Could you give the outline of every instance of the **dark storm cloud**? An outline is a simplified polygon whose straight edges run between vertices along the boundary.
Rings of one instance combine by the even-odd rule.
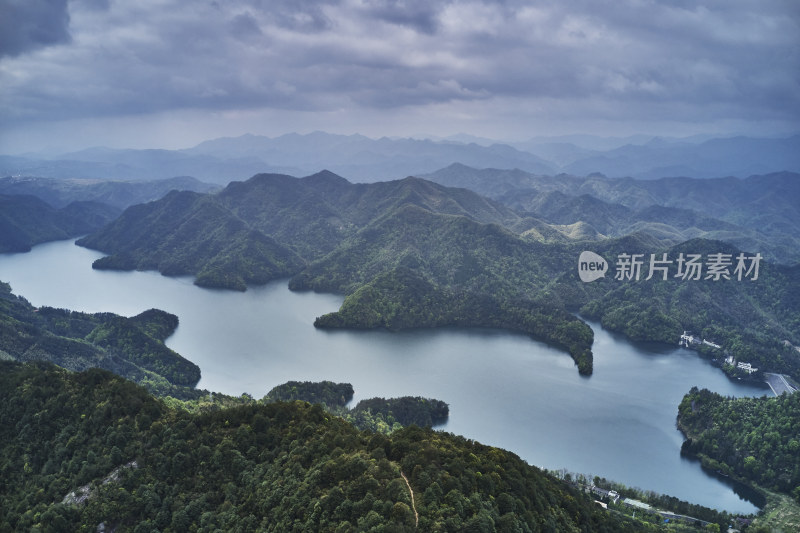
[[[51,45],[70,42],[69,26],[70,18],[67,9],[67,0],[0,0],[0,58],[7,56],[16,56],[32,50]]]
[[[365,10],[373,17],[396,25],[410,27],[422,33],[429,34],[435,33],[438,27],[438,15],[443,3],[431,2],[427,0],[370,0],[365,3]]]
[[[250,13],[242,13],[235,16],[230,22],[231,33],[238,38],[246,38],[249,36],[257,35],[259,36],[263,34],[257,22]]]
[[[68,15],[64,2],[19,2],[27,21],[41,21],[1,37],[14,43],[2,45],[6,57],[0,61],[0,83],[7,89],[0,95],[0,115],[21,121],[48,115],[63,118],[99,115],[157,113],[174,109],[225,111],[246,109],[337,110],[483,104],[509,116],[531,113],[585,113],[587,116],[647,117],[656,120],[763,119],[783,116],[798,120],[800,91],[797,84],[799,22],[795,2],[761,1],[654,2],[641,0],[598,2],[430,1],[421,0],[239,1],[140,0],[136,2],[71,2]],[[18,54],[48,43],[67,41],[71,13],[72,44],[49,49],[47,54]]]

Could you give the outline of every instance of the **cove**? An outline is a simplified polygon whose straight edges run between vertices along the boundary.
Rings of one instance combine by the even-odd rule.
[[[440,429],[513,451],[531,464],[548,469],[566,469],[592,476],[597,475],[721,510],[746,513],[758,511],[753,504],[739,497],[730,486],[703,472],[697,463],[680,457],[681,433],[674,427],[678,403],[693,385],[731,396],[761,396],[769,389],[733,382],[691,350],[669,346],[632,343],[590,322],[595,334],[593,376],[581,377],[568,354],[523,335],[493,330],[465,329],[414,330],[396,333],[381,331],[324,331],[313,328],[314,317],[338,309],[342,296],[289,291],[285,279],[241,293],[197,288],[189,278],[167,278],[155,272],[115,272],[91,270],[91,262],[102,254],[75,246],[70,240],[36,246],[29,254],[0,254],[0,278],[32,303],[89,312],[110,311],[130,317],[154,306],[177,315],[181,324],[166,344],[200,366],[203,375],[198,387],[234,395],[246,392],[259,399],[274,386],[290,380],[332,380],[353,383],[356,400],[377,396],[420,395],[444,400],[450,404],[450,420]]]

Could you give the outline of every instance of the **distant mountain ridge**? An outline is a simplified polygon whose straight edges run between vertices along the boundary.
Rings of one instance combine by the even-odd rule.
[[[671,140],[641,136],[624,139],[609,139],[575,136],[563,138],[538,138],[529,142],[505,143],[463,136],[450,140],[399,138],[372,139],[361,135],[342,135],[314,132],[307,134],[292,133],[272,138],[248,134],[242,136],[213,139],[184,150],[127,150],[94,148],[43,159],[39,156],[0,156],[0,175],[16,176],[23,175],[60,178],[156,179],[187,175],[203,180],[223,184],[265,172],[306,176],[324,167],[359,182],[381,181],[428,173],[455,163],[482,168],[517,168],[536,174],[568,173],[581,176],[597,173],[612,177],[651,179],[670,176],[686,176],[702,178],[764,174],[783,171],[800,172],[800,135],[777,139],[740,137],[709,139],[705,137]]]
[[[50,241],[74,237],[97,230],[118,216],[119,209],[92,201],[73,202],[59,210],[36,197],[27,195],[10,195],[0,194],[0,253],[11,252],[27,252],[34,245]]]
[[[740,137],[708,140],[699,144],[657,142],[657,139],[643,145],[628,145],[576,161],[563,167],[562,172],[582,176],[597,172],[613,177],[634,177],[642,179],[653,179],[665,177],[677,177],[712,178],[727,176],[743,177],[780,171],[800,171],[800,134],[784,139],[763,139]]]
[[[537,175],[520,170],[480,169],[455,164],[420,177],[451,187],[464,187],[498,201],[519,212],[527,212],[551,224],[587,223],[596,231],[607,236],[620,236],[636,231],[649,232],[674,244],[692,238],[701,237],[728,241],[742,249],[762,252],[771,259],[784,263],[800,262],[800,211],[796,207],[800,197],[800,174],[785,172],[753,176],[741,179],[731,177],[706,179],[686,178],[663,178],[655,180],[639,180],[591,175],[584,178],[564,174],[555,176]]]
[[[233,153],[240,157],[257,157],[273,165],[292,166],[302,166],[307,171],[317,168],[328,168],[338,174],[347,176],[357,181],[369,182],[403,177],[419,173],[422,169],[446,165],[456,161],[495,165],[499,164],[525,168],[533,172],[551,172],[556,169],[549,163],[534,155],[499,143],[488,146],[426,140],[381,138],[375,140],[359,135],[347,136],[316,132],[305,135],[289,134],[274,138],[251,135],[207,141],[183,152],[198,155],[212,155],[218,157]]]
[[[189,190],[197,192],[210,192],[219,188],[186,175],[172,178],[150,181],[132,181],[42,178],[32,177],[12,177],[0,178],[0,194],[15,195],[30,195],[38,197],[56,208],[61,208],[75,201],[89,201],[102,203],[120,209],[124,209],[132,205],[148,202],[160,198],[172,190]]]

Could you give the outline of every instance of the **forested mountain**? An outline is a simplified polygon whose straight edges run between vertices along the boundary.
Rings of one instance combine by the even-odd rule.
[[[283,276],[294,275],[291,288],[333,291],[349,294],[375,279],[370,293],[379,299],[355,298],[342,310],[361,309],[317,322],[322,327],[426,327],[450,324],[503,327],[522,331],[567,348],[583,373],[591,373],[591,329],[563,310],[536,299],[537,290],[565,269],[566,249],[555,252],[499,226],[524,224],[524,220],[509,209],[464,189],[451,189],[415,178],[372,184],[353,184],[331,173],[325,172],[301,179],[280,175],[259,175],[244,183],[234,182],[218,194],[172,193],[160,201],[129,208],[120,218],[100,232],[80,240],[79,244],[114,254],[96,261],[95,268],[151,268],[166,274],[196,273],[198,284],[236,289]],[[401,292],[388,288],[383,277],[399,267],[414,268],[421,285],[404,276]],[[366,315],[374,316],[374,306],[389,304],[403,319],[365,320]],[[400,292],[425,302],[413,313],[397,303]],[[462,306],[454,307],[449,293],[462,297]],[[479,304],[494,311],[488,317],[475,306]],[[431,294],[419,294],[420,287],[432,290]]]
[[[573,196],[589,195],[612,204],[618,204],[637,210],[654,205],[695,210],[710,217],[749,227],[762,224],[765,219],[783,220],[795,226],[800,225],[800,215],[794,207],[794,201],[800,194],[800,173],[781,172],[764,175],[753,175],[743,179],[730,177],[703,179],[684,177],[664,178],[653,180],[639,180],[631,178],[610,178],[597,174],[581,177],[565,174],[553,176],[533,174],[519,170],[479,169],[457,164],[453,165],[420,177],[451,187],[464,187],[490,198],[498,199],[513,191],[520,192],[530,189],[542,193],[557,191]]]
[[[216,195],[172,195],[146,207],[137,206],[125,213],[118,223],[81,243],[111,253],[126,252],[131,243],[150,245],[137,237],[125,237],[112,233],[133,227],[144,214],[152,218],[158,217],[165,234],[186,224],[184,213],[202,217],[223,217],[226,221],[236,219],[246,222],[249,227],[272,237],[308,260],[316,259],[333,250],[339,243],[362,227],[401,206],[410,204],[441,213],[463,215],[485,223],[513,224],[521,219],[512,210],[469,191],[449,189],[417,178],[370,184],[353,184],[330,172],[324,171],[302,179],[276,174],[260,174],[244,182],[233,182]],[[160,234],[149,240],[156,241],[161,238]]]
[[[686,330],[722,345],[722,349],[714,350],[704,347],[708,354],[722,361],[724,354],[732,355],[737,361],[748,362],[760,370],[786,373],[800,379],[800,355],[790,344],[800,344],[800,265],[789,267],[761,261],[758,279],[710,279],[686,280],[677,275],[677,263],[669,264],[666,280],[657,278],[648,282],[631,283],[603,280],[598,282],[607,292],[590,296],[591,300],[581,308],[582,315],[600,320],[604,327],[621,332],[632,339],[676,343],[676,333]],[[692,240],[663,251],[670,259],[697,253],[705,257],[715,254],[730,254],[731,258],[739,257],[740,251],[720,241]],[[642,272],[642,281],[649,275],[649,264]],[[654,276],[662,276],[663,272],[657,271]]]
[[[74,202],[60,209],[56,209],[47,203],[33,196],[0,194],[0,252],[25,252],[30,250],[33,245],[49,241],[69,238],[97,230],[118,216],[120,210],[103,204],[88,201]]]
[[[397,208],[412,205],[437,213],[465,216],[482,223],[514,224],[521,218],[510,209],[467,190],[454,190],[417,178],[367,184],[353,184],[327,170],[301,179],[280,175],[258,175],[245,182],[233,182],[216,196],[217,200],[234,214],[249,223],[253,228],[273,236],[279,241],[294,249],[306,259],[316,259],[333,250],[337,245],[363,227],[393,213]]]
[[[182,532],[187,531],[566,531],[621,532],[642,530],[643,524],[604,511],[587,496],[520,460],[514,454],[445,433],[411,427],[387,436],[355,430],[353,426],[315,406],[300,402],[252,405],[197,414],[169,408],[132,383],[98,369],[76,374],[46,364],[26,365],[0,362],[0,493],[0,530],[53,532],[106,530]]]
[[[31,177],[10,177],[0,178],[0,194],[15,195],[29,195],[38,197],[56,208],[61,208],[73,202],[99,202],[122,210],[132,205],[157,200],[172,190],[187,190],[206,193],[216,190],[217,186],[201,182],[192,177],[184,176],[152,181],[121,181],[102,179],[62,179]]]
[[[507,297],[443,288],[433,284],[407,267],[398,267],[379,275],[347,296],[339,311],[318,317],[314,325],[323,328],[385,328],[392,330],[410,328],[452,326],[469,327],[490,327],[522,332],[562,348],[569,352],[582,374],[591,374],[593,366],[591,348],[594,333],[586,324],[559,306],[543,301],[532,301],[513,295]]]
[[[662,240],[668,245],[699,237],[723,240],[745,250],[760,251],[764,256],[782,263],[800,262],[800,212],[795,208],[800,194],[800,174],[787,172],[751,176],[745,179],[729,178],[702,179],[690,178],[665,178],[654,180],[639,180],[591,175],[584,178],[563,174],[555,176],[535,175],[519,170],[477,169],[455,164],[423,177],[450,187],[464,187],[496,200],[520,212],[527,212],[552,224],[571,224],[582,221],[605,236],[622,236],[635,231],[646,232]]]
[[[45,307],[35,309],[26,299],[13,295],[8,284],[0,282],[0,358],[21,361],[49,361],[69,370],[82,370],[94,367],[105,368],[160,393],[174,393],[184,387],[194,387],[200,378],[200,368],[165,346],[163,341],[173,333],[178,324],[178,317],[159,310],[149,310],[135,317],[127,318],[109,313],[92,314]]]
[[[161,200],[129,208],[101,234],[87,237],[77,242],[82,245],[103,250],[115,249],[119,253],[97,260],[93,266],[97,268],[132,270],[156,269],[166,275],[178,275],[195,274],[197,285],[245,290],[246,284],[261,283],[295,273],[304,263],[300,257],[265,234],[253,229],[209,196],[187,191],[173,191]]]
[[[234,182],[218,194],[173,193],[159,201],[130,208],[116,221],[79,243],[113,254],[94,263],[96,268],[150,268],[169,274],[196,274],[198,284],[238,289],[282,276],[291,276],[290,289],[339,292],[347,296],[340,311],[318,318],[317,327],[387,328],[391,330],[451,325],[496,327],[524,332],[568,350],[582,373],[591,374],[591,329],[567,311],[579,311],[632,338],[674,343],[685,328],[718,340],[735,356],[770,369],[800,376],[800,362],[781,342],[800,343],[797,314],[800,286],[796,268],[779,267],[763,259],[759,283],[748,281],[676,281],[673,263],[668,282],[622,282],[609,276],[592,284],[581,283],[575,271],[578,254],[588,246],[614,267],[618,254],[698,254],[730,253],[735,258],[740,251],[720,241],[696,240],[675,247],[672,239],[641,230],[615,239],[602,238],[585,223],[556,226],[528,217],[464,189],[449,188],[416,178],[373,184],[352,184],[328,171],[302,179],[279,175],[259,175],[246,182]],[[691,211],[657,206],[648,211],[651,219],[668,221],[691,232],[707,226],[733,227],[730,223],[714,221]],[[585,195],[576,198],[610,229],[621,220],[629,220],[633,209]],[[580,211],[566,209],[575,198],[553,189],[554,201],[540,206],[545,215],[564,224]],[[593,239],[591,245],[569,237]],[[640,224],[649,218],[640,212]],[[649,275],[646,264],[641,277]]]
[[[800,503],[800,394],[783,394],[778,397],[744,398],[726,398],[705,389],[693,388],[683,399],[679,407],[678,425],[687,438],[682,447],[683,452],[701,458],[706,467],[760,486],[790,494]]]

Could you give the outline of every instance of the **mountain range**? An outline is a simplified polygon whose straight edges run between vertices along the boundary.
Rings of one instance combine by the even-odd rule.
[[[124,181],[41,178],[0,178],[0,252],[26,252],[35,244],[84,235],[98,229],[119,216],[123,209],[135,204],[156,200],[172,190],[193,190],[205,192],[216,190],[216,186],[203,183],[189,177],[149,181]]]
[[[172,190],[189,190],[197,192],[210,192],[218,189],[218,186],[201,182],[192,177],[185,176],[151,181],[134,181],[91,179],[67,179],[24,177],[20,178],[10,177],[0,178],[0,194],[9,195],[34,195],[55,208],[62,208],[75,201],[102,203],[121,210],[133,205],[159,199]]]
[[[598,172],[610,177],[631,177],[643,179],[677,176],[704,178],[731,176],[741,177],[784,171],[800,172],[800,135],[783,138],[753,138],[747,137],[674,139],[635,137],[620,140],[595,137],[538,138],[511,144],[467,137],[445,140],[390,138],[373,139],[360,135],[342,135],[314,132],[307,134],[292,133],[273,138],[248,134],[233,138],[217,138],[183,150],[127,150],[96,148],[56,155],[0,156],[0,176],[30,176],[64,178],[154,179],[188,175],[198,179],[223,184],[263,172],[308,175],[325,167],[359,182],[371,182],[428,173],[455,163],[481,168],[517,168],[533,174],[554,174],[565,173],[582,176]]]
[[[733,282],[717,286],[713,282],[620,285],[610,278],[591,284],[581,283],[574,268],[579,254],[588,248],[604,256],[611,265],[620,253],[699,253],[685,243],[693,233],[704,238],[687,241],[701,252],[711,254],[718,249],[737,257],[736,243],[708,239],[713,234],[739,235],[745,228],[686,209],[656,205],[640,210],[587,195],[570,196],[553,185],[539,204],[528,204],[539,212],[518,210],[464,188],[447,187],[418,177],[367,184],[352,183],[331,172],[325,171],[303,178],[263,173],[214,193],[173,192],[158,201],[130,207],[118,219],[77,243],[111,254],[95,261],[94,268],[153,269],[168,275],[195,275],[197,285],[245,290],[248,285],[290,276],[290,289],[343,293],[346,299],[338,312],[317,318],[316,326],[397,329],[453,325],[493,327],[521,331],[561,347],[571,354],[582,373],[591,374],[591,329],[570,313],[578,310],[636,339],[673,342],[682,329],[714,332],[718,338],[741,339],[737,353],[792,373],[800,372],[800,363],[795,356],[784,358],[782,340],[800,341],[793,321],[799,318],[794,303],[800,283],[797,270],[763,261],[759,285]],[[774,187],[791,186],[791,176],[765,181],[764,195]],[[528,202],[521,192],[508,196]],[[707,301],[719,300],[721,305],[708,306]],[[610,235],[599,234],[595,224]],[[632,188],[631,197],[642,194]]]
[[[668,244],[674,244],[698,237],[723,240],[746,250],[759,251],[771,260],[789,264],[800,261],[800,212],[796,207],[800,194],[800,174],[785,172],[752,176],[742,179],[732,177],[705,179],[679,178],[662,178],[654,180],[640,180],[593,175],[583,178],[565,174],[550,176],[528,173],[521,170],[478,169],[459,164],[454,165],[420,177],[451,187],[463,187],[498,201],[520,213],[528,213],[549,223],[559,225],[581,223],[589,224],[581,229],[588,235],[597,234],[614,237],[639,232],[648,234]]]
[[[591,373],[591,329],[563,309],[535,299],[534,288],[559,274],[564,261],[552,261],[552,250],[546,253],[541,243],[526,240],[507,228],[525,220],[508,208],[465,189],[454,189],[416,178],[356,185],[328,171],[300,179],[284,175],[258,175],[244,182],[233,182],[217,194],[171,193],[159,201],[131,207],[101,231],[79,240],[79,244],[111,254],[94,262],[95,268],[134,269],[156,269],[168,275],[194,274],[198,285],[245,290],[247,285],[293,275],[291,288],[339,292],[353,297],[343,309],[351,312],[319,322],[324,327],[387,327],[391,329],[426,326],[457,325],[494,326],[523,331],[566,348],[574,357],[582,372]],[[417,307],[397,306],[398,298],[423,298]],[[371,282],[376,299],[365,299],[357,290]],[[420,288],[431,286],[437,290],[427,296],[419,294]],[[394,310],[392,314],[375,311],[388,304]]]
[[[762,371],[782,372],[799,380],[800,264],[793,258],[798,175],[786,172],[740,178],[638,180],[564,175],[544,176],[519,170],[491,170],[452,165],[428,176],[355,184],[327,170],[298,179],[284,174],[259,174],[219,189],[193,180],[124,184],[5,179],[0,186],[43,195],[58,205],[83,196],[128,205],[118,218],[118,208],[94,202],[89,205],[112,213],[78,243],[111,254],[96,261],[93,268],[152,269],[167,275],[194,275],[199,286],[239,289],[287,277],[290,289],[335,292],[346,296],[339,310],[316,318],[318,328],[490,327],[522,332],[569,352],[582,375],[593,373],[591,319],[631,339],[672,344],[687,329],[724,346],[699,348],[733,377],[759,379]],[[205,392],[193,390],[200,369],[162,344],[177,325],[177,317],[153,309],[133,318],[33,307],[0,282],[0,359],[49,360],[69,369],[107,368],[170,398],[158,403],[99,369],[72,375],[42,364],[0,363],[4,371],[8,427],[0,467],[5,477],[25,475],[29,494],[6,498],[17,510],[36,505],[39,518],[0,513],[3,523],[50,525],[58,531],[79,520],[93,525],[112,516],[121,524],[152,514],[147,508],[158,498],[181,498],[193,502],[171,514],[161,510],[147,525],[184,530],[197,520],[222,528],[249,523],[252,501],[277,503],[270,520],[287,524],[349,518],[358,522],[405,524],[453,523],[454,479],[465,472],[463,461],[489,455],[466,486],[487,495],[480,521],[474,512],[458,514],[467,530],[491,530],[491,520],[512,529],[541,521],[526,505],[506,498],[505,480],[514,459],[451,436],[410,428],[388,438],[376,435],[360,438],[346,423],[303,403],[262,406],[243,396],[240,408],[219,410]],[[624,254],[676,258],[689,254],[737,256],[764,250],[764,258],[751,280],[680,279],[674,262],[652,282],[653,267],[643,263],[641,279],[626,281],[610,275],[585,284],[576,271],[578,256],[589,249],[613,267]],[[73,202],[58,209],[31,195],[4,195],[2,212],[18,234],[32,228],[70,229],[69,209],[87,215],[94,211]],[[534,505],[555,527],[623,531],[614,514],[584,514],[570,521],[553,510],[582,504],[531,468],[517,474],[537,485],[526,494],[549,494],[551,506]],[[291,495],[314,493],[319,500],[302,500],[287,516],[284,488],[289,475],[297,477]],[[400,473],[413,506],[395,504],[375,512],[374,497],[406,498]],[[754,377],[724,362],[727,354],[760,368]],[[417,515],[411,485],[427,488]],[[230,480],[269,478],[275,483],[238,484]],[[84,507],[70,507],[83,490],[89,499]],[[339,488],[349,476],[356,480],[346,495]],[[448,483],[446,494],[432,485],[433,478]],[[511,510],[525,508],[526,520],[519,521]],[[392,457],[397,472],[379,461]],[[190,416],[176,407],[206,411]],[[173,185],[201,189],[168,191]],[[83,440],[70,436],[78,427]]]

